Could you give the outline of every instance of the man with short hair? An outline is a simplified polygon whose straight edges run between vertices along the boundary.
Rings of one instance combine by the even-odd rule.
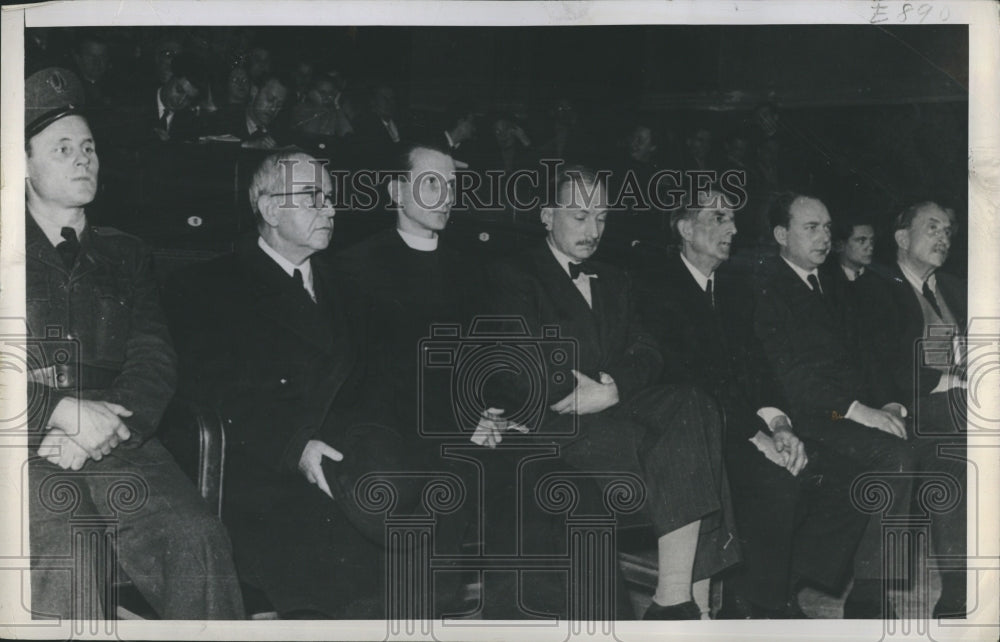
[[[426,447],[435,443],[420,440],[417,430],[419,367],[417,348],[420,338],[429,337],[432,324],[455,323],[467,324],[475,314],[476,302],[482,291],[482,277],[477,261],[441,239],[449,220],[455,196],[455,164],[452,158],[439,148],[418,144],[406,145],[400,152],[394,167],[395,175],[387,184],[387,192],[396,216],[394,228],[382,231],[337,255],[337,266],[375,300],[373,337],[378,337],[376,367],[384,373],[382,379],[391,390],[390,397],[399,421],[411,426],[415,447]],[[424,395],[425,412],[438,424],[460,430],[454,423],[449,390]]]
[[[962,560],[966,555],[966,484],[964,408],[966,382],[966,358],[964,341],[967,313],[967,285],[965,281],[941,270],[948,256],[955,227],[955,212],[932,201],[922,201],[906,208],[895,219],[894,239],[897,246],[897,261],[890,269],[878,269],[888,293],[879,303],[888,318],[883,332],[873,339],[872,354],[890,364],[892,382],[896,395],[912,407],[917,424],[915,444],[920,469],[949,477],[957,484],[962,497],[953,511],[931,515],[931,550],[940,559]],[[933,617],[964,617],[966,612],[966,573],[963,562],[958,568],[941,568],[942,594],[933,609]]]
[[[353,487],[361,476],[374,471],[408,470],[397,432],[376,420],[380,414],[370,398],[366,344],[368,306],[362,295],[314,254],[328,247],[334,228],[333,183],[324,165],[302,152],[285,152],[266,156],[250,180],[249,197],[257,233],[240,240],[234,252],[177,274],[169,283],[167,305],[180,359],[180,393],[215,406],[226,422],[228,451],[224,518],[232,534],[238,567],[245,581],[263,591],[282,618],[384,618],[384,519],[365,512],[357,503]]]
[[[875,233],[873,224],[867,219],[856,216],[843,216],[834,221],[833,249],[837,260],[829,264],[839,266],[844,277],[850,282],[856,282],[863,276],[873,260],[875,245]]]
[[[114,545],[118,563],[162,619],[243,619],[245,615],[226,532],[154,434],[175,388],[175,356],[157,294],[149,252],[138,239],[113,229],[89,226],[85,210],[97,193],[99,162],[95,142],[80,108],[82,91],[79,81],[67,70],[48,68],[34,74],[25,81],[26,195],[25,239],[27,324],[37,367],[28,371],[29,397],[47,402],[29,416],[29,499],[32,557],[32,609],[39,615],[92,619],[113,616],[102,612],[111,568],[100,568],[98,559],[73,559],[79,545],[75,528],[81,515],[98,516],[114,511],[118,521]],[[69,512],[57,496],[64,481],[73,486],[78,506]],[[121,508],[121,491],[132,491],[137,505]],[[84,579],[74,579],[67,562],[83,569]]]
[[[287,82],[277,75],[269,75],[263,79],[259,88],[246,106],[238,105],[226,110],[221,110],[214,115],[206,127],[206,133],[218,134],[223,133],[231,135],[243,141],[243,147],[272,150],[278,147],[285,142],[285,132],[275,123],[284,108],[288,92]]]
[[[202,121],[195,109],[199,97],[207,88],[207,77],[204,70],[204,63],[191,53],[180,53],[170,58],[171,76],[153,91],[140,97],[140,102],[126,106],[122,126],[110,131],[115,137],[115,143],[127,145],[146,144],[153,142],[184,141],[194,139],[201,133]]]
[[[654,387],[664,362],[654,339],[641,327],[634,311],[635,301],[627,274],[613,267],[590,260],[602,239],[607,213],[605,190],[592,171],[581,167],[560,168],[553,190],[554,199],[542,208],[541,217],[548,239],[536,250],[499,262],[491,272],[496,313],[522,319],[534,336],[542,336],[542,327],[559,327],[559,338],[577,343],[577,361],[570,378],[544,376],[544,412],[535,425],[524,426],[536,436],[560,446],[562,459],[582,472],[629,472],[642,478],[646,495],[644,510],[658,537],[658,575],[656,591],[644,619],[699,619],[702,614],[693,594],[693,582],[708,578],[739,560],[722,460],[721,425],[717,405],[707,394],[691,386]],[[485,398],[491,407],[509,411],[502,419],[517,421],[512,409],[522,408],[538,391],[531,377],[500,372],[493,376],[499,383]]]
[[[866,366],[859,349],[852,301],[837,281],[822,277],[818,270],[831,250],[831,219],[826,207],[819,199],[796,193],[782,193],[775,199],[770,214],[774,237],[780,248],[780,256],[764,269],[755,288],[754,329],[788,404],[788,414],[801,437],[814,441],[846,461],[856,471],[886,473],[893,494],[889,515],[908,513],[915,456],[906,422],[908,409],[887,385],[887,377]],[[891,612],[884,612],[884,581],[895,578],[883,578],[880,519],[871,519],[855,559],[855,581],[844,607],[844,618],[870,618],[895,617]]]
[[[659,265],[646,271],[640,281],[639,309],[645,325],[660,343],[666,362],[660,381],[666,384],[692,383],[708,391],[723,408],[726,420],[725,454],[739,538],[744,550],[744,564],[725,576],[723,605],[717,618],[806,618],[797,603],[795,580],[803,578],[837,591],[847,579],[855,547],[867,520],[852,513],[847,491],[851,478],[830,465],[831,452],[798,436],[788,415],[780,409],[786,406],[752,334],[752,299],[737,274],[724,270],[737,231],[733,211],[719,191],[698,192],[698,201],[672,214],[674,231],[681,244],[680,252],[664,258]]]
[[[477,132],[477,114],[474,106],[469,100],[457,100],[448,108],[446,129],[442,134],[442,147],[454,156],[463,144],[469,141],[474,140]],[[461,152],[467,159],[467,149]]]

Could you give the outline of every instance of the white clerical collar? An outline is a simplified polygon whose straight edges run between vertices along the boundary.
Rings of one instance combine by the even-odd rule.
[[[570,257],[557,248],[548,238],[546,243],[567,276],[570,276],[569,265],[571,263],[580,263],[580,261],[571,257]],[[597,274],[586,274],[582,273],[576,278],[584,277],[597,278]]]
[[[709,281],[713,280],[714,276],[714,270],[710,276],[705,276],[702,272],[687,259],[685,255],[681,251],[680,256],[683,262],[699,286],[703,291],[707,291],[707,285]]]
[[[819,279],[817,267],[807,271],[798,266],[783,256],[781,258],[788,264],[804,283],[812,290],[812,286],[809,284],[808,277],[810,275],[815,275],[818,281]]]
[[[923,285],[925,281],[932,292],[936,294],[936,275],[932,272],[924,281],[905,265],[901,262],[897,262],[904,276],[915,290],[922,293],[923,289]]]
[[[313,277],[311,269],[311,262],[309,258],[305,259],[301,264],[296,265],[280,254],[266,242],[263,237],[258,236],[258,246],[274,261],[287,273],[289,277],[293,276],[295,270],[299,270],[302,275],[304,285],[311,293],[313,290]]]
[[[425,252],[431,252],[436,250],[438,246],[438,235],[436,234],[429,238],[415,235],[409,232],[396,228],[397,232],[405,244],[412,249]]]
[[[457,149],[461,143],[455,143],[453,139],[450,134],[450,132],[446,130],[444,133],[447,140],[448,144],[451,149]]]

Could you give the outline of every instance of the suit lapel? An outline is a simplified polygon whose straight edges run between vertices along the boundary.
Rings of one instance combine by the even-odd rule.
[[[295,334],[307,342],[329,353],[331,349],[330,338],[332,330],[328,319],[323,318],[320,307],[310,301],[307,294],[272,260],[258,247],[255,240],[252,248],[245,248],[241,254],[242,259],[248,263],[249,273],[253,281],[249,286],[252,297],[252,305],[256,314],[269,319],[279,326]]]
[[[557,309],[557,318],[569,320],[571,326],[585,332],[584,337],[576,332],[576,339],[582,342],[588,341],[599,347],[602,343],[598,323],[597,310],[590,307],[580,292],[559,264],[546,243],[535,254],[535,259],[542,282],[549,294],[550,303]],[[598,303],[594,285],[599,279],[591,279],[591,295],[596,307]]]

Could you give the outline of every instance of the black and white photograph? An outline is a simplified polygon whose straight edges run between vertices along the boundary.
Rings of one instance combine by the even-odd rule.
[[[0,229],[0,506],[0,636],[36,639],[662,639],[997,639],[1000,604],[997,489],[1000,484],[1000,14],[992,1],[753,2],[95,1],[3,6],[2,225]]]

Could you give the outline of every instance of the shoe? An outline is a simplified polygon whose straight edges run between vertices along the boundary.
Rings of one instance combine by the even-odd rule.
[[[694,601],[689,600],[685,602],[668,606],[662,606],[654,602],[650,606],[643,615],[643,620],[701,620],[701,613],[700,609]]]

